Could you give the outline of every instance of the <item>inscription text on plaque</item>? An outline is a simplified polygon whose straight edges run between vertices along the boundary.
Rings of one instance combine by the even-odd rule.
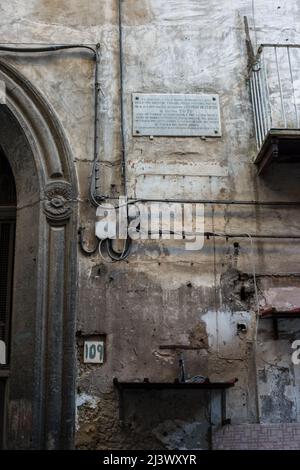
[[[153,94],[135,93],[132,95],[133,103],[133,136],[206,136],[221,137],[221,132],[219,97],[215,94]]]

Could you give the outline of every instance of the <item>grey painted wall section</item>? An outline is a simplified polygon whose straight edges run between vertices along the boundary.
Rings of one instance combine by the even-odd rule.
[[[260,304],[300,306],[299,244],[295,240],[255,240],[252,251],[249,239],[231,240],[209,238],[200,252],[186,252],[183,243],[170,241],[134,243],[133,252],[127,262],[107,265],[97,256],[79,258],[78,309],[78,402],[77,443],[82,448],[138,448],[165,447],[200,448],[208,446],[208,422],[209,396],[154,395],[126,397],[126,424],[122,427],[119,421],[117,396],[112,384],[113,376],[126,381],[147,378],[151,380],[172,381],[178,374],[178,353],[159,349],[162,344],[188,344],[200,348],[184,352],[188,375],[202,374],[219,381],[238,377],[239,382],[228,394],[227,413],[234,424],[261,422],[300,422],[299,369],[291,363],[291,340],[296,339],[300,326],[299,321],[281,323],[279,340],[274,341],[270,323],[260,322],[256,352],[254,346],[256,304],[254,294],[252,259],[256,267]],[[135,198],[164,198],[236,200],[289,201],[299,198],[300,166],[274,165],[265,177],[258,178],[252,161],[256,154],[252,111],[247,83],[247,57],[243,19],[246,14],[252,29],[254,23],[250,1],[142,0],[124,0],[124,98],[128,196]],[[120,156],[120,87],[117,1],[108,0],[86,1],[0,0],[0,43],[101,43],[101,193],[117,195],[121,192]],[[93,63],[85,52],[64,53],[31,57],[4,55],[38,87],[56,111],[70,143],[79,182],[79,221],[87,229],[85,235],[92,247],[95,213],[88,201],[88,183],[93,155]],[[136,92],[157,93],[189,93],[208,92],[220,94],[222,139],[132,137],[131,94]],[[216,231],[275,234],[300,234],[299,208],[275,207],[226,206],[205,206],[205,229]],[[253,43],[270,42],[300,43],[300,10],[298,1],[256,0],[255,5],[256,38],[251,29]],[[81,342],[84,336],[106,335],[106,360],[102,366],[83,364]],[[247,324],[247,333],[237,335],[238,322]]]

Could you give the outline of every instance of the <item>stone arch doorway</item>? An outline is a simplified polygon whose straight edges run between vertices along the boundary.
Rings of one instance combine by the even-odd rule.
[[[35,87],[10,65],[0,59],[0,79],[6,83],[6,104],[0,106],[0,145],[14,176],[17,197],[14,274],[12,283],[9,370],[6,378],[5,397],[5,434],[4,447],[12,449],[72,449],[74,436],[75,395],[75,336],[77,276],[77,181],[69,147],[58,119],[49,105]]]

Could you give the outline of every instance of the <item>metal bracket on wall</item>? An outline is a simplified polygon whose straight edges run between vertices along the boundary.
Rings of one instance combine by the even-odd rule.
[[[132,391],[154,391],[177,390],[185,391],[190,390],[221,390],[221,425],[230,424],[230,420],[226,416],[226,389],[233,387],[238,380],[237,378],[227,382],[210,382],[208,381],[200,383],[194,382],[180,382],[176,380],[173,382],[151,382],[146,377],[143,381],[135,382],[120,382],[117,378],[113,378],[113,383],[118,392],[119,398],[119,419],[123,425],[125,420],[124,407],[124,392],[131,390]]]

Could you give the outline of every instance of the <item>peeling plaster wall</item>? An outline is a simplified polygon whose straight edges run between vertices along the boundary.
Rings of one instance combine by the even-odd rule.
[[[299,249],[297,240],[255,240],[252,248],[249,239],[231,240],[210,238],[200,252],[185,252],[183,243],[171,241],[134,243],[133,252],[127,262],[110,265],[104,264],[98,256],[80,258],[78,337],[106,335],[105,363],[101,366],[83,364],[81,348],[78,355],[78,394],[77,445],[82,448],[207,448],[211,401],[208,396],[138,394],[125,400],[125,426],[120,424],[117,394],[112,385],[113,376],[126,381],[147,378],[158,381],[172,381],[179,375],[178,352],[159,349],[162,344],[184,344],[199,349],[185,350],[184,355],[188,376],[199,374],[221,381],[238,377],[239,381],[228,393],[227,413],[234,424],[260,422],[300,422],[299,369],[291,364],[291,341],[298,337],[299,320],[281,322],[279,340],[274,341],[271,323],[266,320],[259,322],[257,349],[254,348],[256,306],[253,279],[253,261],[256,268],[260,305],[300,305]],[[258,178],[252,161],[256,154],[252,112],[246,80],[247,62],[243,16],[247,14],[251,28],[253,24],[251,1],[246,0],[201,2],[194,0],[125,0],[123,4],[124,16],[124,71],[125,129],[128,192],[130,197],[227,199],[283,201],[298,200],[300,167],[275,164],[264,178]],[[117,195],[121,192],[120,157],[120,88],[117,2],[110,0],[84,1],[0,0],[0,43],[101,43],[101,193]],[[44,93],[62,122],[71,146],[80,186],[80,220],[87,230],[85,235],[92,245],[95,211],[88,203],[88,183],[93,155],[93,64],[86,52],[65,52],[40,56],[5,56]],[[132,92],[215,92],[220,96],[223,135],[221,139],[179,138],[132,138],[131,96]],[[299,234],[300,222],[297,208],[206,205],[205,210],[205,229],[224,232]],[[255,5],[256,38],[251,29],[253,42],[279,42],[300,43],[300,13],[298,1],[256,0]],[[237,323],[244,323],[248,331],[237,334]],[[215,425],[220,418],[216,408],[213,414]]]

